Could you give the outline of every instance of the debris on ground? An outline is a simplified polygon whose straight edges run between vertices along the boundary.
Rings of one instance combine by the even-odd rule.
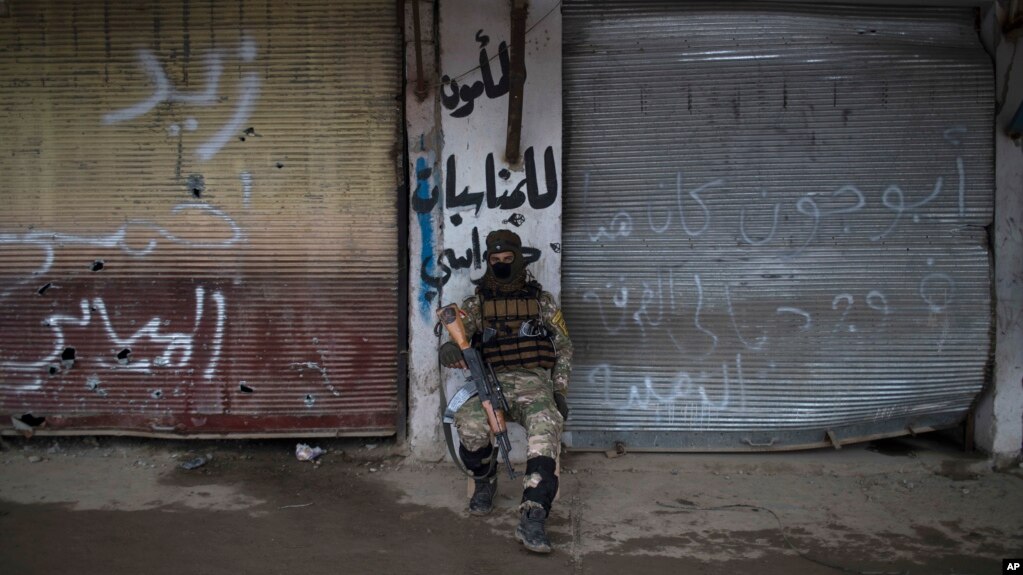
[[[181,463],[179,467],[186,470],[193,470],[202,467],[210,460],[206,457],[202,456],[198,456]]]
[[[610,459],[614,459],[626,454],[626,448],[623,442],[617,440],[614,444],[614,450],[607,450],[604,452],[606,457]]]
[[[319,447],[312,447],[306,444],[300,443],[296,445],[295,453],[296,457],[299,461],[313,461],[327,452]]]

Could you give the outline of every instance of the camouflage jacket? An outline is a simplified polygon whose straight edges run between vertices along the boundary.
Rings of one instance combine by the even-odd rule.
[[[572,344],[562,312],[551,294],[546,291],[542,291],[539,298],[541,318],[545,326],[552,335],[552,340],[557,352],[556,362],[551,371],[551,376],[554,386],[554,391],[567,395],[573,350]],[[461,307],[465,314],[464,323],[467,337],[471,338],[473,334],[481,330],[482,318],[481,301],[477,294],[465,299]]]

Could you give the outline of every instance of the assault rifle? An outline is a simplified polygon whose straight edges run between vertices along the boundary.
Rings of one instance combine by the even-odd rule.
[[[491,367],[483,359],[478,350],[471,346],[468,340],[462,320],[462,313],[457,304],[451,304],[438,310],[437,315],[447,330],[452,340],[461,350],[464,361],[470,373],[469,380],[474,383],[487,418],[490,429],[497,441],[498,449],[508,468],[509,477],[513,479],[517,476],[509,458],[511,447],[506,426],[505,413],[510,410],[500,384]]]

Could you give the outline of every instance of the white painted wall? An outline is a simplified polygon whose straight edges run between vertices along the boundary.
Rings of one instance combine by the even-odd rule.
[[[421,104],[414,96],[415,53],[409,42],[406,92],[412,196],[429,197],[435,186],[438,200],[428,214],[410,210],[410,450],[419,459],[434,460],[444,457],[438,387],[443,379],[449,398],[462,383],[464,375],[448,369],[442,375],[435,354],[440,341],[433,333],[436,307],[463,300],[473,292],[473,283],[485,270],[484,252],[487,232],[501,228],[514,229],[523,239],[523,245],[540,251],[539,260],[528,267],[549,292],[560,297],[561,185],[561,14],[556,0],[532,0],[526,23],[526,68],[521,145],[523,160],[512,166],[504,161],[507,133],[508,95],[497,88],[503,73],[498,52],[501,42],[510,43],[510,2],[506,0],[442,0],[439,5],[440,71],[429,75],[433,85],[427,101]],[[417,165],[433,167],[427,190],[417,190]],[[514,457],[525,455],[524,435],[516,425],[512,431]],[[493,79],[489,95],[480,66],[483,51]],[[528,182],[524,157],[532,149],[536,179]],[[493,192],[488,199],[488,156],[493,159]],[[406,40],[412,39],[411,8],[407,8]],[[458,83],[458,100],[450,82],[438,87],[444,75]],[[544,166],[548,148],[555,167],[550,171]],[[424,19],[430,3],[421,4]],[[557,186],[547,186],[548,177],[554,178]],[[450,185],[454,197],[446,197]]]
[[[421,460],[438,460],[443,457],[444,449],[440,426],[440,375],[436,351],[439,341],[433,330],[435,300],[427,299],[427,294],[433,290],[420,279],[421,261],[434,261],[442,242],[440,225],[441,215],[439,207],[427,211],[415,198],[430,198],[435,185],[440,187],[439,165],[436,160],[439,156],[440,136],[437,120],[437,55],[434,30],[434,5],[432,1],[411,0],[405,4],[405,24],[406,82],[405,87],[406,123],[410,189],[409,232],[409,318],[408,439],[411,452]],[[417,70],[412,1],[420,1],[420,24],[422,71]],[[422,100],[415,94],[417,77],[422,73],[427,92]]]
[[[996,95],[999,112],[995,121],[996,180],[993,240],[994,247],[996,321],[995,358],[993,384],[982,396],[976,409],[976,444],[992,456],[997,467],[1013,463],[1019,459],[1023,442],[1023,230],[1023,150],[1019,141],[1013,141],[1005,135],[1005,128],[1023,101],[1023,74],[1019,73],[1019,67],[1023,61],[1023,38],[1010,43],[999,34],[1000,25],[992,11],[984,23],[989,45],[993,50],[995,59]]]
[[[508,228],[522,235],[524,245],[542,250],[541,259],[529,267],[544,286],[555,294],[560,292],[560,255],[549,244],[560,242],[561,201],[560,192],[561,154],[561,60],[560,10],[551,11],[556,1],[530,2],[527,30],[548,12],[548,17],[527,33],[526,82],[524,94],[521,151],[533,148],[539,193],[546,194],[544,152],[550,146],[555,157],[558,179],[558,198],[546,209],[534,209],[528,201],[518,208],[503,209],[490,206],[484,197],[482,207],[444,205],[445,248],[454,249],[456,255],[464,258],[467,250],[473,248],[472,230],[477,227],[482,250],[486,234],[491,229]],[[503,161],[507,134],[508,96],[490,99],[485,95],[472,101],[472,113],[459,119],[452,114],[469,105],[461,101],[453,111],[441,106],[440,121],[444,137],[442,155],[445,163],[454,157],[456,169],[452,175],[445,170],[444,178],[455,178],[456,192],[483,193],[487,188],[486,162],[492,154],[496,175],[506,168],[510,174],[507,180],[495,175],[496,195],[511,194],[526,177],[524,163],[512,166]],[[483,80],[479,67],[483,49],[489,57],[496,57],[501,42],[510,42],[510,2],[506,0],[446,0],[440,5],[441,74],[457,79],[461,92]],[[461,300],[472,292],[470,279],[479,279],[485,267],[455,270],[443,289],[444,303]],[[495,82],[500,74],[499,58],[490,63]],[[476,33],[489,37],[489,43],[481,49]],[[509,219],[517,213],[525,220],[518,227]],[[441,93],[453,94],[449,84]],[[525,185],[518,193],[525,195]]]

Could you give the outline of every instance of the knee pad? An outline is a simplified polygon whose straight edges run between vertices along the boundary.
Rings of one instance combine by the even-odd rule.
[[[468,451],[463,445],[459,445],[459,456],[466,468],[475,476],[480,478],[489,476],[496,472],[493,455],[494,450],[492,445],[486,445],[482,448],[474,451]]]
[[[556,466],[555,459],[544,456],[527,459],[525,485],[522,500],[523,502],[530,501],[540,504],[548,513],[558,489],[558,478],[555,474]]]

